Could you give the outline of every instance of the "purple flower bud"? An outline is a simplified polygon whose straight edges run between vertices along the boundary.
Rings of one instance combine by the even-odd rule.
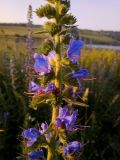
[[[41,86],[37,84],[33,81],[32,80],[29,84],[29,90],[34,92],[37,93],[41,88]]]
[[[64,108],[60,107],[59,109],[59,113],[58,117],[61,118],[65,118],[65,117],[70,115],[68,110],[65,106]]]
[[[26,144],[28,147],[32,145],[34,143],[40,138],[40,134],[39,130],[38,130],[35,128],[31,128],[24,130],[22,133],[22,137],[26,138],[27,139]]]
[[[80,78],[80,79],[84,78],[91,75],[90,74],[88,71],[89,70],[84,69],[80,69],[80,70],[73,73],[72,76],[74,78]]]
[[[74,128],[77,118],[78,110],[75,111],[71,114],[73,115],[67,116],[65,117],[65,121],[66,129],[71,131],[75,129]]]
[[[49,64],[46,56],[44,55],[39,55],[35,53],[33,57],[34,57],[35,60],[34,69],[38,74],[39,72],[39,75],[44,75],[48,73],[50,73],[51,69],[51,68],[50,64]]]
[[[68,57],[71,62],[75,63],[79,60],[80,56],[80,50],[83,46],[83,41],[74,39],[71,39],[70,42],[69,47],[67,51],[67,55]]]
[[[52,93],[53,92],[55,88],[55,84],[51,82],[50,83],[49,82],[44,90],[45,93]]]
[[[63,148],[64,154],[66,156],[67,156],[75,152],[78,152],[79,153],[81,149],[84,145],[77,141],[72,141],[74,142],[70,142],[67,146]]]
[[[44,156],[43,150],[36,150],[38,151],[33,151],[29,153],[28,154],[28,159],[31,160],[39,160],[45,157]]]
[[[48,128],[48,124],[46,123],[42,123],[41,126],[42,130],[39,130],[41,134],[44,134],[44,133]],[[46,140],[47,139],[50,139],[50,133],[49,133],[45,134]]]

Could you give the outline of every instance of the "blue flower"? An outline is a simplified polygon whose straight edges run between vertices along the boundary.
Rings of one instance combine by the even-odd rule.
[[[3,112],[3,117],[6,121],[9,116],[11,114],[8,112]]]
[[[33,151],[29,153],[28,154],[28,159],[31,160],[39,160],[45,157],[44,156],[43,150],[39,150],[37,151]]]
[[[22,132],[22,136],[27,139],[26,144],[28,147],[31,146],[32,146],[32,144],[36,142],[40,137],[40,132],[35,128],[31,128],[27,129]]]
[[[48,124],[46,123],[42,123],[41,125],[42,131],[40,128],[40,133],[43,134],[44,134],[44,133],[48,128]],[[48,134],[45,134],[46,139],[49,140],[50,138],[50,133],[46,133]]]
[[[65,106],[64,108],[60,107],[59,109],[59,113],[58,118],[65,118],[65,117],[70,115],[68,110]]]
[[[81,149],[84,145],[77,141],[72,141],[74,142],[70,142],[66,147],[63,147],[64,155],[67,156],[68,156],[74,153],[74,152],[78,152],[79,153]]]
[[[69,47],[67,51],[67,55],[70,61],[74,63],[75,63],[79,60],[80,56],[80,50],[83,46],[83,41],[81,40],[71,39],[70,42]]]
[[[52,93],[55,89],[55,84],[51,82],[50,83],[49,82],[44,90],[45,93]]]
[[[50,73],[51,69],[51,68],[50,64],[49,64],[46,56],[44,55],[38,55],[36,52],[34,55],[35,62],[34,66],[34,70],[38,73],[40,74],[38,75],[44,75],[48,73]]]
[[[86,77],[90,76],[90,72],[89,74],[88,70],[84,69],[80,69],[80,70],[73,73],[72,74],[73,79],[74,78],[78,78],[83,79]]]
[[[70,114],[67,108],[61,108],[60,106],[59,114],[57,118],[56,119],[56,124],[55,124],[57,128],[60,127],[64,129],[69,131],[73,131],[75,127],[75,125],[77,118],[78,111],[76,110],[75,112],[74,110],[72,114]]]
[[[33,81],[32,80],[29,84],[29,90],[35,93],[37,93],[41,88],[41,86],[37,84]]]

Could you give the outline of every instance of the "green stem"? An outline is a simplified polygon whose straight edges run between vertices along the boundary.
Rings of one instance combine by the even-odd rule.
[[[59,33],[55,35],[55,42],[56,58],[56,62],[55,67],[56,65],[55,72],[55,86],[61,90],[61,49],[60,38]],[[55,160],[55,151],[56,147],[55,149],[56,138],[55,140],[56,135],[54,131],[52,134],[52,136],[50,142],[50,146],[48,146],[48,151],[47,160]],[[52,123],[54,124],[59,112],[59,107],[54,105],[53,104],[52,115]],[[58,12],[57,17],[55,21],[56,24],[60,23],[59,22],[59,3],[55,3],[55,7]],[[58,102],[55,103],[58,104]]]
[[[58,34],[55,36],[56,50],[56,65],[55,78],[55,83],[56,87],[60,89],[61,87],[61,55],[60,51],[61,53],[60,48],[60,36]]]
[[[47,160],[53,160],[54,158],[53,157],[53,153],[51,147],[48,147],[48,151]]]
[[[54,123],[58,115],[59,109],[59,107],[57,106],[53,106],[52,115],[52,123]]]

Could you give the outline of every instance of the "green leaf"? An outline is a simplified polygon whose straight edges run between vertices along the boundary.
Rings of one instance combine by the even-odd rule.
[[[89,88],[86,88],[86,89],[82,97],[82,99],[85,103],[86,102],[88,101],[89,89]]]
[[[42,107],[44,103],[48,103],[49,100],[50,102],[50,94],[36,94],[32,99],[31,104],[30,102],[30,107],[34,109],[36,109],[42,105]]]
[[[88,107],[90,106],[81,102],[75,101],[68,98],[63,98],[63,100],[67,101],[65,102],[72,104],[70,105],[75,105],[83,107]]]
[[[40,31],[36,32],[33,33],[37,34],[41,34],[48,33],[48,31]]]

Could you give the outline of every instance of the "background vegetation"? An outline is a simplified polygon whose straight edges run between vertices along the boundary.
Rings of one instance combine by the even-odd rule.
[[[79,109],[80,118],[83,114],[84,115],[81,120],[81,123],[89,125],[91,127],[81,133],[77,133],[72,135],[73,137],[77,137],[77,139],[82,139],[83,143],[87,138],[88,143],[84,149],[81,159],[86,160],[118,160],[120,156],[120,92],[120,52],[113,50],[101,50],[83,48],[80,60],[81,65],[85,68],[89,70],[92,75],[97,79],[92,82],[88,82],[84,85],[90,89],[88,103],[90,106],[87,110]],[[44,106],[41,111],[38,111],[37,113],[28,107],[28,100],[26,95],[23,91],[27,91],[26,72],[26,53],[27,55],[26,46],[26,37],[25,37],[27,29],[26,29],[25,25],[12,26],[2,25],[0,27],[0,36],[2,36],[0,39],[0,160],[12,160],[19,156],[22,149],[20,145],[20,134],[22,129],[31,124],[34,124],[35,119],[39,119],[39,121],[43,123],[45,115],[49,120],[48,111],[46,114]],[[119,43],[119,39],[117,39],[114,32],[103,33],[94,32],[93,39],[100,39],[106,41],[111,44],[115,44]],[[43,37],[38,38],[37,36],[33,37],[35,47],[39,49],[41,42],[46,35]],[[82,37],[91,37],[91,32],[83,30],[85,31],[79,31]],[[33,30],[37,31],[39,30],[39,26],[35,26]]]

